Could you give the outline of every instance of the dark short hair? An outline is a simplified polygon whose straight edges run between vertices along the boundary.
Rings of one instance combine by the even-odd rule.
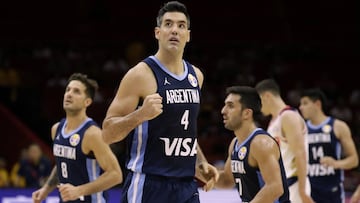
[[[163,5],[158,12],[158,15],[156,19],[157,25],[159,27],[160,27],[163,19],[164,14],[168,12],[178,12],[182,13],[186,16],[187,20],[187,25],[189,30],[190,26],[190,16],[185,5],[184,4],[177,1],[169,1]]]
[[[314,102],[319,100],[321,102],[322,106],[322,110],[325,112],[327,108],[327,98],[325,94],[321,89],[317,88],[309,88],[311,89],[307,89],[301,92],[300,97],[301,95],[301,98],[305,97],[309,97],[310,100]]]
[[[262,116],[261,109],[262,106],[260,97],[255,88],[247,86],[231,86],[226,89],[226,95],[232,94],[236,94],[241,96],[240,97],[239,103],[243,106],[242,107],[251,109],[253,112],[254,121],[258,119]]]
[[[75,80],[79,81],[84,84],[86,88],[85,91],[86,94],[89,98],[94,99],[96,91],[97,91],[99,87],[97,82],[95,80],[88,78],[89,77],[85,74],[79,73],[73,73],[69,78],[67,84],[68,85],[71,81]]]
[[[255,88],[259,94],[261,94],[266,91],[268,91],[277,96],[281,95],[280,94],[280,88],[276,81],[274,79],[270,78],[271,79],[265,79],[261,81],[256,84]]]

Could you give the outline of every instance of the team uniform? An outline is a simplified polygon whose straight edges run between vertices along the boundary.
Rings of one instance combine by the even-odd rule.
[[[290,193],[290,198],[291,202],[298,203],[302,202],[298,191],[297,170],[295,163],[295,153],[291,150],[286,138],[282,133],[281,118],[282,120],[282,113],[288,110],[293,110],[291,111],[299,112],[297,110],[289,106],[285,107],[275,119],[271,121],[266,131],[275,138],[279,144],[282,157],[283,161]],[[306,148],[306,152],[308,153],[307,137],[307,128],[305,128],[303,133],[305,137],[304,136],[305,141],[304,144]],[[306,192],[309,196],[311,191],[309,179],[307,177],[306,184]]]
[[[157,81],[157,92],[163,97],[163,113],[151,120],[143,122],[132,131],[127,138],[128,144],[128,157],[126,166],[129,171],[124,184],[122,202],[132,202],[136,203],[155,202],[167,202],[178,203],[176,202],[198,203],[199,199],[197,187],[197,182],[194,181],[195,170],[197,139],[197,120],[200,104],[200,89],[194,68],[187,62],[183,60],[184,68],[184,73],[179,76],[168,71],[160,62],[156,57],[150,56],[143,61],[150,67]]]
[[[59,124],[56,132],[53,144],[53,155],[54,153],[57,169],[57,174],[59,178],[59,183],[62,184],[69,183],[75,186],[84,184],[93,181],[99,177],[102,171],[95,158],[90,156],[83,153],[81,147],[85,132],[90,126],[94,125],[98,126],[97,123],[90,118],[89,118],[81,124],[77,129],[69,133],[65,133],[65,128],[67,124],[66,119],[62,119]],[[99,192],[94,194],[80,197],[78,200],[67,202],[96,203],[105,203],[107,199],[106,192]],[[60,200],[62,202],[61,197]]]
[[[337,160],[341,158],[341,145],[339,141],[335,135],[334,128],[334,123],[335,119],[333,117],[329,117],[319,125],[314,125],[309,121],[306,122],[309,132],[308,138],[309,148],[309,168],[308,172],[310,180],[311,186],[311,195],[314,200],[318,203],[326,203],[330,202],[335,203],[345,203],[345,194],[343,185],[344,175],[344,171],[328,166],[327,167],[320,164],[320,159],[324,156],[328,156],[332,157]]]
[[[238,144],[238,140],[236,139],[231,155],[231,167],[232,171],[238,191],[243,203],[247,203],[251,201],[256,195],[263,186],[265,184],[262,178],[262,176],[258,167],[253,167],[249,165],[248,160],[250,152],[250,146],[252,141],[257,135],[261,134],[265,134],[271,137],[267,132],[260,128],[256,128],[252,133],[244,142]],[[284,192],[276,202],[279,203],[289,203],[289,193],[284,166],[283,165],[281,156],[280,155],[279,162],[281,173]]]

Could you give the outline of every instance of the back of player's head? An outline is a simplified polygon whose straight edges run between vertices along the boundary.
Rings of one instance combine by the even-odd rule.
[[[243,109],[244,108],[252,109],[253,113],[254,120],[256,120],[262,115],[261,110],[262,105],[260,97],[255,88],[247,86],[231,86],[226,89],[226,95],[232,94],[236,94],[240,96],[239,104],[240,103]]]
[[[274,95],[279,96],[280,94],[280,88],[276,81],[274,79],[270,78],[269,79],[265,79],[261,81],[256,84],[255,88],[259,94],[263,94],[262,93],[267,91],[272,93]]]
[[[319,101],[321,102],[322,110],[325,111],[327,106],[327,99],[325,94],[321,89],[317,88],[309,88],[311,89],[307,89],[301,92],[301,98],[306,97],[308,97],[311,101],[316,102],[314,101]]]
[[[177,1],[170,1],[166,3],[165,3],[161,9],[159,10],[158,15],[156,19],[157,23],[157,26],[160,27],[163,19],[164,14],[168,12],[178,12],[182,13],[186,16],[187,20],[187,25],[189,30],[190,26],[190,16],[185,5]]]
[[[95,80],[88,78],[89,77],[85,74],[79,73],[74,73],[69,77],[67,85],[72,81],[75,80],[79,81],[84,84],[86,88],[85,92],[87,96],[93,100],[95,96],[95,94],[98,89],[98,84]]]

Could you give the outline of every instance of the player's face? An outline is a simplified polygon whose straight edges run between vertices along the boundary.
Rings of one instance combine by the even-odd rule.
[[[309,119],[311,118],[313,113],[316,112],[316,104],[308,97],[302,97],[300,100],[300,104],[299,109],[301,112],[301,113],[305,119]]]
[[[236,94],[229,94],[226,98],[224,103],[225,103],[221,111],[221,112],[223,116],[223,122],[226,129],[234,131],[240,128],[242,124],[243,120],[242,115],[242,108],[240,102],[240,95]]]
[[[155,28],[155,37],[159,40],[159,44],[160,48],[164,48],[168,50],[177,50],[182,51],[184,48],[186,44],[190,39],[190,30],[188,29],[186,16],[183,13],[179,12],[168,12],[164,14],[162,21],[161,26]]]
[[[81,82],[76,80],[72,80],[68,85],[66,88],[63,101],[63,106],[64,110],[69,111],[78,111],[82,109],[87,107],[87,102],[88,98],[85,92],[86,89],[85,85]]]

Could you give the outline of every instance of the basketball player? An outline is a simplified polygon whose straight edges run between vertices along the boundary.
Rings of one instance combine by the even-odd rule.
[[[326,203],[330,202],[335,203],[341,203],[345,202],[345,193],[343,184],[344,178],[344,170],[357,167],[358,163],[358,157],[356,149],[349,126],[343,121],[332,117],[325,114],[326,100],[325,94],[319,89],[307,89],[301,95],[300,104],[299,108],[303,116],[308,121],[306,122],[308,129],[309,161],[309,167],[308,174],[310,179],[311,189],[311,195],[315,202],[320,203]]]
[[[49,193],[58,186],[60,194],[60,202],[85,202],[89,203],[100,202],[107,202],[102,191],[109,189],[122,181],[122,172],[115,156],[108,145],[103,140],[101,131],[96,122],[87,116],[86,111],[87,107],[92,103],[95,92],[98,87],[97,82],[80,73],[74,73],[68,80],[63,101],[63,107],[66,113],[66,117],[52,126],[51,133],[53,141],[53,151],[55,158],[56,164],[48,180],[42,188],[34,192],[32,196],[35,203],[39,203],[44,200]]]
[[[220,172],[220,176],[218,182],[214,185],[219,188],[233,188],[235,184],[243,203],[250,202],[277,202],[281,203],[290,202],[285,170],[282,161],[280,149],[275,139],[264,130],[257,127],[255,121],[261,114],[261,101],[255,88],[244,86],[235,86],[227,88],[227,96],[225,100],[225,104],[221,111],[224,121],[225,128],[234,132],[235,136],[229,147],[228,156],[225,165],[224,170]]]
[[[183,59],[185,45],[190,41],[190,17],[184,4],[176,1],[169,1],[158,11],[157,24],[154,31],[155,37],[158,41],[158,50],[155,55],[149,56],[130,69],[125,75],[120,83],[116,96],[110,105],[103,123],[103,132],[104,140],[108,143],[116,142],[127,138],[128,146],[128,159],[126,165],[128,174],[124,183],[122,203],[135,202],[141,203],[150,202],[195,203],[199,202],[198,183],[194,181],[195,169],[197,177],[202,174],[213,178],[206,179],[205,191],[211,188],[218,177],[217,169],[208,163],[198,148],[197,137],[197,120],[200,104],[201,88],[203,81],[203,74],[199,69]]]
[[[257,83],[256,88],[260,96],[262,103],[262,113],[266,116],[271,115],[271,119],[269,124],[267,130],[278,142],[279,144],[286,173],[289,189],[291,202],[296,203],[307,203],[314,202],[310,196],[310,184],[307,175],[307,162],[308,158],[307,143],[307,128],[303,118],[297,110],[287,105],[280,96],[280,89],[277,83],[272,79],[266,79]]]

